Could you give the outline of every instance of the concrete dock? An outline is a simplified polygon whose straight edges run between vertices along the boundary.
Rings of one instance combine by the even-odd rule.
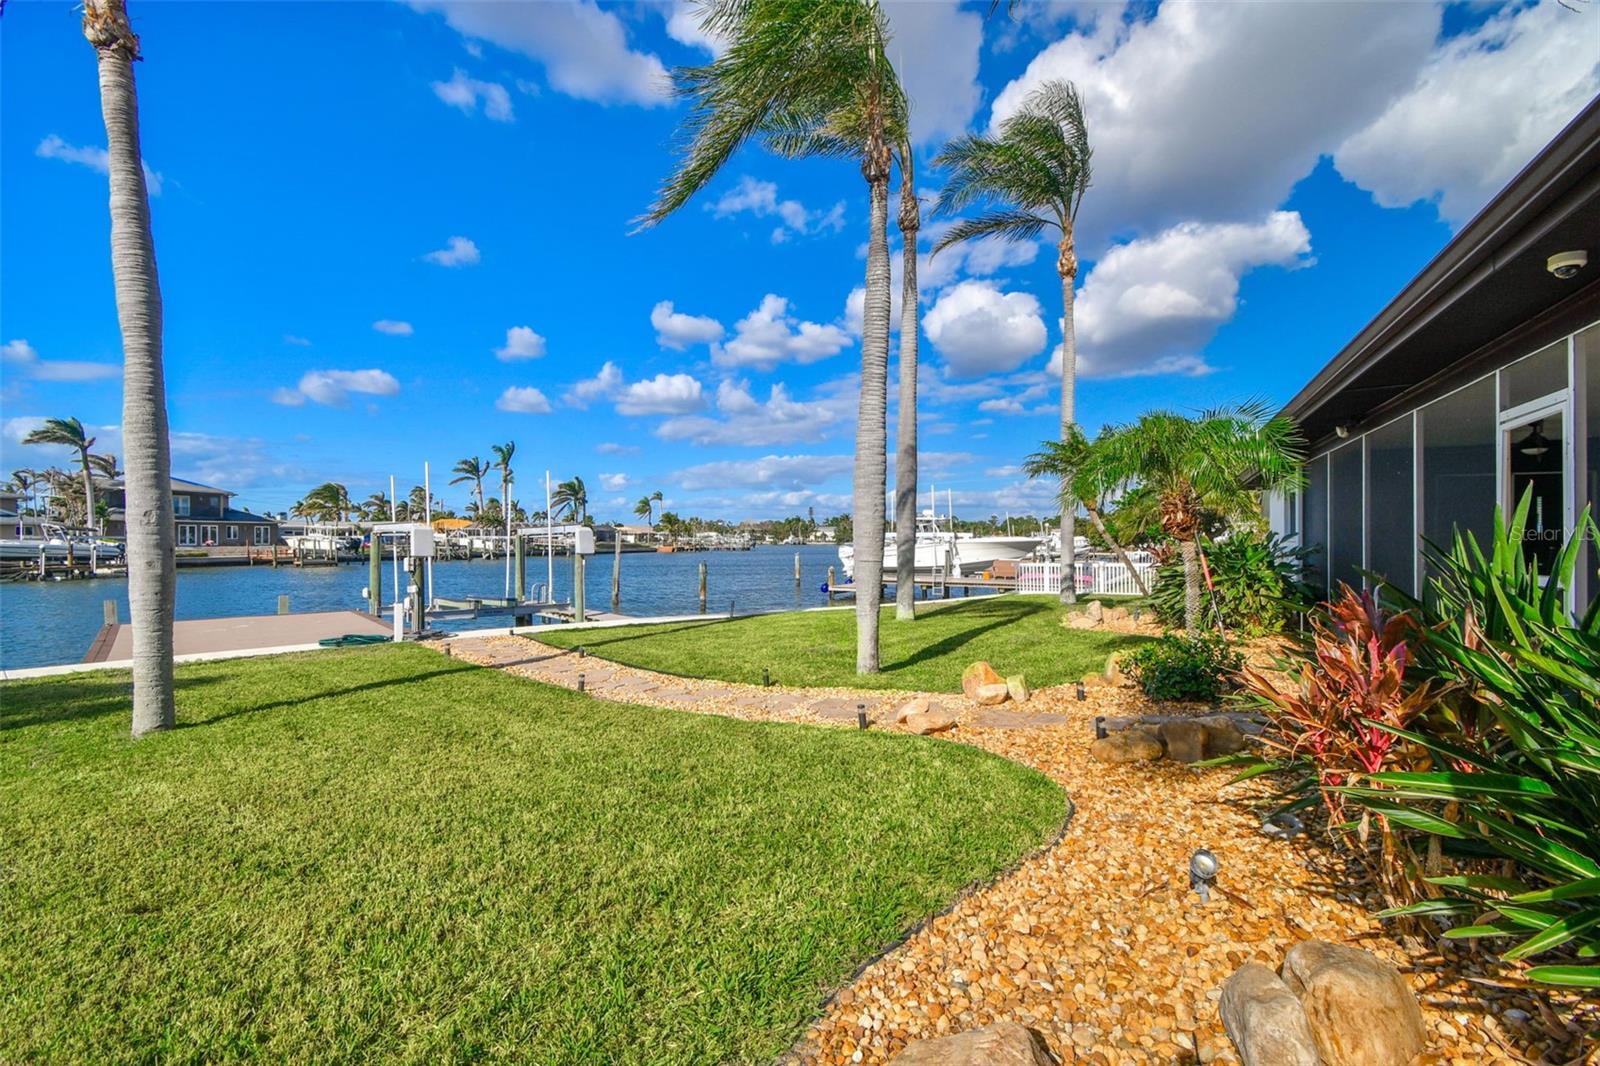
[[[321,640],[354,634],[387,636],[393,633],[392,625],[358,610],[336,611],[181,620],[174,623],[174,655],[208,654],[314,645]],[[124,661],[131,658],[132,646],[131,625],[122,623],[103,626],[82,662]]]

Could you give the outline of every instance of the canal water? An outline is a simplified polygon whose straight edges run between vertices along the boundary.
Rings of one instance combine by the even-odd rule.
[[[708,566],[708,611],[791,609],[823,605],[828,566],[839,566],[833,546],[768,547],[736,552],[631,553],[621,556],[621,614],[640,616],[694,613],[698,608],[698,565]],[[129,619],[125,579],[118,577],[54,582],[20,581],[0,584],[0,667],[13,669],[80,661],[102,625],[104,599],[116,599],[121,620]],[[275,613],[279,595],[288,595],[292,613],[361,608],[369,569],[364,561],[331,567],[241,566],[178,570],[176,618],[187,619]],[[504,560],[438,561],[434,567],[435,594],[441,597],[501,596],[505,588]],[[591,556],[586,573],[586,602],[591,610],[611,611],[612,555]],[[572,560],[568,557],[555,557],[555,601],[569,601],[572,589]],[[547,571],[543,555],[527,560],[529,586],[545,583]],[[392,601],[392,568],[385,560],[383,600]],[[510,625],[509,617],[483,619],[477,624],[489,628]],[[800,553],[802,576],[798,591],[794,581],[794,555]]]

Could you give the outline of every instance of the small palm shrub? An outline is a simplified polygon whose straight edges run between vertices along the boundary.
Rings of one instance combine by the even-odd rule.
[[[1318,599],[1300,577],[1311,551],[1290,545],[1283,537],[1251,531],[1241,531],[1205,545],[1205,555],[1213,580],[1217,607],[1225,627],[1232,633],[1247,638],[1282,632],[1292,619],[1306,610]],[[1172,627],[1184,623],[1184,573],[1182,560],[1175,555],[1159,567],[1149,601],[1159,620]]]
[[[1207,635],[1194,639],[1177,635],[1166,635],[1119,658],[1120,669],[1141,686],[1146,695],[1159,700],[1208,701],[1233,688],[1235,676],[1243,665],[1243,657],[1219,636]]]

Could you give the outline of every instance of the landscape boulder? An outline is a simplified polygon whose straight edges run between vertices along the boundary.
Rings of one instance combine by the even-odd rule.
[[[1142,728],[1133,728],[1110,734],[1093,742],[1089,750],[1090,756],[1100,762],[1115,763],[1151,762],[1162,758],[1164,750],[1161,740],[1150,730]]]
[[[986,660],[973,663],[964,670],[961,680],[963,693],[970,700],[975,700],[979,686],[997,684],[1004,685],[1004,678],[996,672]]]
[[[1005,678],[1010,699],[1021,704],[1031,699],[1032,691],[1026,680],[1025,675],[1020,674]]]
[[[1283,980],[1270,967],[1250,961],[1240,967],[1222,986],[1219,1008],[1224,1027],[1244,1066],[1319,1066],[1321,1060],[1305,1009]]]
[[[1000,1021],[985,1027],[950,1036],[914,1041],[890,1060],[891,1066],[1054,1066],[1055,1061],[1041,1037],[1016,1022]]]
[[[1119,686],[1132,683],[1123,671],[1117,656],[1112,656],[1108,661],[1103,676],[1106,683]]]
[[[905,718],[902,723],[906,729],[917,734],[926,735],[947,731],[955,727],[957,723],[953,717],[936,710],[914,713]]]
[[[1195,719],[1204,729],[1204,748],[1207,758],[1235,754],[1247,747],[1245,734],[1234,720],[1224,715],[1218,715]]]
[[[1206,757],[1205,751],[1206,729],[1196,719],[1170,720],[1159,727],[1160,737],[1166,747],[1167,754],[1176,761],[1187,763],[1199,762]]]
[[[979,705],[994,705],[1005,702],[1010,696],[1011,691],[1006,681],[1002,679],[997,683],[978,685],[972,695],[972,700]]]
[[[1086,616],[1093,620],[1094,625],[1099,625],[1103,623],[1105,619],[1105,609],[1102,603],[1097,600],[1088,602],[1084,612]]]
[[[1065,623],[1068,628],[1075,629],[1093,629],[1100,625],[1099,619],[1091,618],[1088,614],[1081,612],[1070,612],[1065,617]]]
[[[1324,1066],[1384,1066],[1409,1062],[1425,1049],[1426,1035],[1422,1013],[1408,984],[1394,967],[1364,950],[1311,939],[1293,946],[1286,954],[1281,973],[1288,988],[1298,996],[1308,1019]]]
[[[1103,613],[1103,619],[1106,624],[1126,624],[1132,619],[1128,607],[1116,606],[1117,607],[1106,608]]]
[[[917,697],[900,706],[896,712],[894,721],[898,724],[904,724],[912,715],[925,714],[930,710],[930,701],[925,697]]]

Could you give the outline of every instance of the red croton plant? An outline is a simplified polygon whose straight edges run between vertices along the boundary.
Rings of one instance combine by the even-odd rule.
[[[1412,644],[1422,637],[1416,622],[1408,613],[1386,614],[1370,593],[1341,585],[1341,596],[1313,621],[1313,638],[1309,656],[1274,679],[1249,667],[1241,672],[1246,692],[1262,703],[1275,728],[1262,739],[1294,760],[1307,760],[1314,769],[1321,792],[1335,823],[1343,822],[1344,800],[1336,789],[1351,782],[1354,775],[1414,767],[1397,765],[1404,753],[1396,746],[1397,737],[1383,726],[1404,728],[1437,696],[1427,682],[1408,689],[1404,681]],[[1364,817],[1360,833],[1364,840],[1367,827]],[[1292,684],[1282,685],[1285,675]]]

